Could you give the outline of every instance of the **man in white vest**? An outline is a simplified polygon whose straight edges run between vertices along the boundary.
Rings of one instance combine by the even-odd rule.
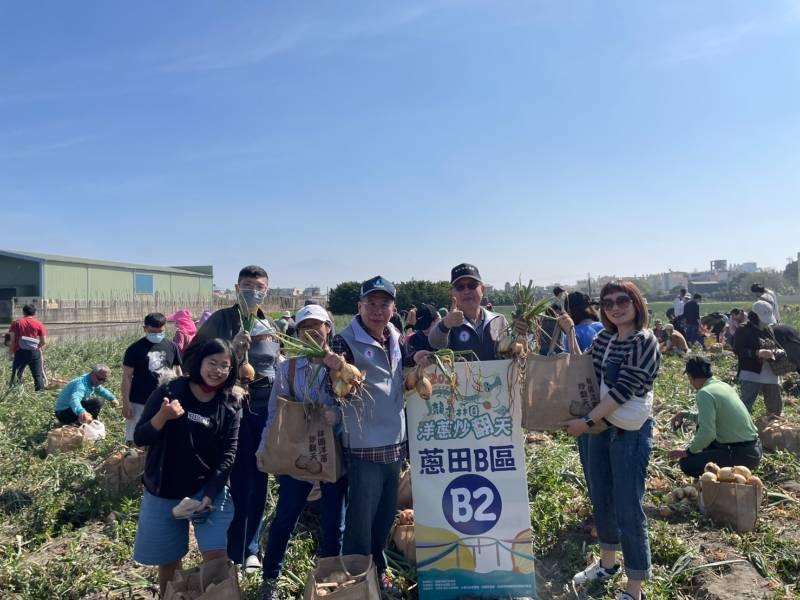
[[[384,552],[396,511],[398,485],[402,464],[407,454],[403,386],[403,365],[413,363],[413,357],[407,355],[401,332],[390,323],[395,305],[396,290],[392,283],[380,275],[362,283],[357,314],[348,326],[332,339],[331,350],[337,354],[326,357],[325,364],[332,370],[341,369],[343,359],[354,365],[366,375],[363,395],[346,400],[342,408],[343,445],[348,468],[349,492],[343,548],[343,554],[372,554],[383,589],[391,589],[392,585],[387,576]]]

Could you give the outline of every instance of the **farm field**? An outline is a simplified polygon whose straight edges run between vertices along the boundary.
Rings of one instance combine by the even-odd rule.
[[[122,447],[123,423],[120,414],[107,407],[100,416],[108,428],[107,440],[71,453],[45,457],[46,432],[57,425],[52,413],[56,392],[33,393],[28,375],[23,386],[13,389],[0,398],[0,588],[5,599],[153,598],[156,571],[130,562],[140,497],[138,493],[116,497],[103,491],[95,472],[104,459]],[[668,517],[660,516],[673,488],[690,483],[673,463],[666,461],[666,451],[687,444],[691,432],[672,433],[668,423],[673,412],[692,406],[694,400],[682,372],[683,362],[673,357],[665,359],[656,387],[656,435],[646,494],[655,577],[648,587],[648,597],[660,600],[698,598],[741,599],[745,590],[754,598],[800,598],[800,457],[786,452],[768,453],[757,472],[768,490],[757,530],[740,535],[721,528],[702,516],[694,505],[673,506]],[[582,524],[590,510],[574,440],[561,433],[534,433],[526,441],[530,511],[537,560],[540,598],[576,598],[569,584],[572,574],[586,565],[588,553],[597,552],[596,543]],[[98,362],[107,362],[113,370],[109,388],[119,393],[122,353],[133,337],[52,344],[46,352],[50,374],[68,378],[79,375]],[[288,598],[301,598],[306,576],[315,561],[318,518],[312,511],[306,511],[290,548],[281,584]],[[391,552],[391,563],[407,598],[416,598],[413,567]],[[784,382],[789,420],[800,423],[797,403],[800,381],[794,374]],[[718,375],[730,382],[735,377],[735,359],[728,352],[711,357]],[[612,598],[621,583],[618,579],[605,588],[598,586],[581,591],[580,598]],[[249,574],[242,583],[247,599],[257,598],[259,576]],[[274,508],[278,489],[272,484],[267,509]],[[337,329],[348,321],[337,317]],[[195,550],[186,564],[199,558]],[[759,399],[756,415],[764,411]]]

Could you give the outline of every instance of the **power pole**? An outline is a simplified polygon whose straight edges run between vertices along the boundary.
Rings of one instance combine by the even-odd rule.
[[[588,294],[591,299],[592,296],[591,275],[592,274],[588,273],[587,272],[587,280]],[[800,256],[800,253],[797,254]]]

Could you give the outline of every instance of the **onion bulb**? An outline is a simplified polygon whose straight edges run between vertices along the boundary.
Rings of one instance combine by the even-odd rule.
[[[254,381],[256,376],[255,370],[249,362],[244,362],[239,368],[238,372],[238,376],[239,380],[243,383],[248,384]]]
[[[432,385],[430,380],[424,375],[417,380],[415,388],[417,393],[422,399],[427,401],[431,398],[432,394]]]

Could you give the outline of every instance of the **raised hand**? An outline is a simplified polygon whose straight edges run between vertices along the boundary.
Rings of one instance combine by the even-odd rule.
[[[463,325],[465,321],[464,314],[461,310],[458,309],[457,300],[454,296],[452,300],[450,309],[445,317],[443,321],[445,326],[449,329]]]

